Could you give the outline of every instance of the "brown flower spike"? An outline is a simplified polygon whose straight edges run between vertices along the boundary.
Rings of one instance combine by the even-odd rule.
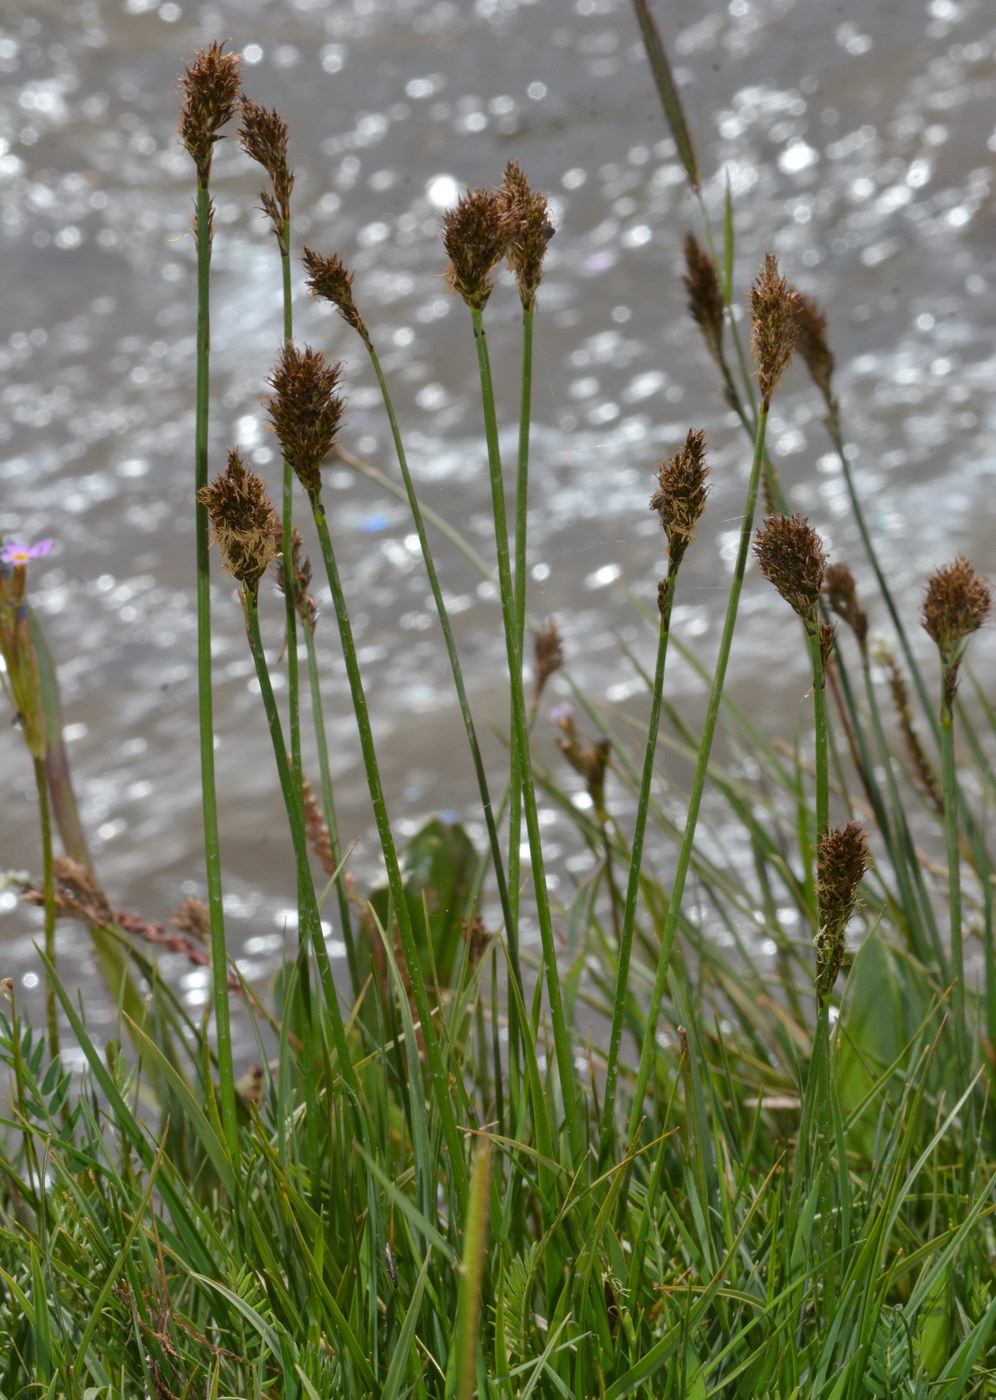
[[[753,547],[759,568],[793,610],[810,625],[815,623],[827,559],[821,540],[804,515],[789,516],[769,516],[756,534]]]
[[[811,298],[802,293],[797,293],[796,319],[798,330],[797,352],[803,360],[814,383],[823,396],[829,411],[834,412],[835,404],[831,384],[835,361],[826,339],[827,327],[826,318]]]
[[[563,664],[563,653],[562,642],[555,619],[550,619],[544,627],[534,634],[534,705],[538,703],[547,681]]]
[[[345,406],[338,389],[342,368],[341,362],[329,362],[323,354],[306,346],[302,352],[289,342],[281,348],[276,366],[268,380],[276,393],[265,402],[271,424],[280,442],[283,453],[313,503],[317,503],[321,488],[320,466],[335,443]]]
[[[254,600],[257,596],[260,580],[276,554],[279,523],[262,479],[247,468],[238,450],[230,450],[226,472],[198,492],[198,499],[208,510],[213,538],[219,547],[224,566]]]
[[[314,296],[328,301],[336,307],[341,317],[356,330],[370,349],[371,343],[367,328],[354,303],[352,291],[353,276],[341,261],[337,252],[329,256],[322,255],[305,246],[302,257],[303,265],[308,274],[307,284]]]
[[[446,275],[449,286],[460,295],[472,310],[483,311],[494,288],[493,272],[508,251],[510,239],[506,201],[499,191],[478,187],[468,191],[455,208],[446,212],[442,220],[442,238],[449,261]]]
[[[852,629],[862,655],[866,655],[869,620],[858,599],[855,581],[847,564],[831,564],[825,569],[823,590],[832,611]]]
[[[670,575],[676,572],[687,549],[693,539],[698,522],[704,510],[708,491],[706,480],[709,471],[704,459],[706,436],[704,430],[689,430],[684,448],[661,464],[658,473],[658,488],[650,498],[650,508],[657,511],[668,542]]]
[[[550,239],[555,231],[550,221],[548,200],[541,194],[533,190],[517,163],[508,161],[499,193],[504,205],[508,242],[507,255],[508,265],[516,280],[523,309],[533,309],[542,274],[542,265]]]
[[[292,527],[292,556],[290,574],[292,582],[293,606],[304,626],[313,630],[317,621],[317,607],[314,597],[309,593],[312,571],[310,560],[304,549],[303,539],[296,527]],[[278,521],[275,531],[274,540],[277,552],[272,567],[272,575],[279,591],[283,593],[286,589],[287,575],[280,552],[283,548],[283,525]]]
[[[799,333],[797,314],[799,295],[779,273],[776,258],[769,251],[748,296],[748,307],[752,321],[752,353],[758,368],[757,375],[764,409],[768,408],[772,395],[790,361]]]
[[[276,108],[267,109],[244,97],[241,101],[241,123],[238,135],[243,148],[249,156],[263,166],[271,180],[272,190],[260,192],[264,211],[267,215],[276,238],[282,247],[285,225],[290,217],[290,199],[294,184],[294,176],[287,164],[288,132],[287,122]]]
[[[839,972],[845,948],[845,928],[854,911],[858,888],[870,862],[866,833],[858,822],[853,821],[827,832],[819,843],[817,855],[817,888],[821,925],[817,940],[817,992],[821,1005],[828,999]]]
[[[959,555],[952,564],[942,567],[929,577],[922,609],[922,625],[938,648],[945,677],[945,701],[950,706],[957,690],[959,666],[968,638],[988,620],[992,607],[992,588],[988,580],[979,574],[968,559]]]
[[[683,277],[689,312],[699,328],[710,353],[719,364],[723,361],[722,344],[724,329],[724,304],[713,260],[692,233],[687,233],[684,242],[685,271]]]
[[[218,131],[233,117],[240,91],[239,53],[223,53],[223,44],[214,41],[208,49],[196,52],[193,61],[186,65],[179,82],[183,97],[179,129],[181,140],[196,166],[200,182],[205,185],[209,178],[214,143],[221,139]]]

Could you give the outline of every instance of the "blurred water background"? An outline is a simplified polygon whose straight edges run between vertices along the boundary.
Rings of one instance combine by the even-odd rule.
[[[295,241],[341,254],[355,272],[355,297],[383,354],[420,492],[490,558],[490,513],[469,318],[444,286],[438,217],[467,184],[497,183],[509,158],[552,198],[556,228],[539,301],[532,472],[530,611],[559,619],[572,669],[596,698],[621,705],[641,691],[616,638],[651,655],[655,636],[624,597],[624,585],[653,603],[661,561],[660,529],[647,507],[656,465],[695,425],[710,431],[714,494],[704,530],[683,571],[676,624],[708,654],[732,552],[750,451],[720,399],[680,290],[682,234],[699,224],[652,86],[629,0],[211,0],[203,5],[151,0],[7,1],[0,31],[0,531],[21,538],[56,537],[51,557],[32,566],[31,587],[59,663],[75,776],[101,876],[114,903],[159,919],[187,893],[203,893],[198,780],[191,489],[194,351],[193,166],[176,139],[180,63],[217,36],[244,54],[246,93],[288,116],[297,179]],[[735,200],[740,294],[769,246],[789,276],[827,308],[848,437],[877,545],[912,619],[926,572],[961,551],[993,573],[992,493],[996,453],[993,182],[996,169],[996,20],[989,0],[730,0],[672,0],[654,5],[681,84],[712,211],[719,215],[727,178]],[[435,810],[482,829],[453,694],[407,511],[355,472],[332,465],[326,493],[400,837]],[[293,871],[238,602],[219,572],[215,606],[218,757],[229,938],[250,978],[273,968],[293,916]],[[258,208],[262,174],[229,139],[214,161],[213,468],[233,443],[275,484],[280,466],[258,406],[279,339],[279,275],[273,239]],[[796,369],[777,401],[769,439],[790,496],[863,582],[868,578],[813,389]],[[733,660],[737,696],[768,733],[793,731],[806,695],[805,662],[781,602],[752,579]],[[494,595],[451,548],[438,555],[480,727],[502,729],[505,719],[494,682],[504,659]],[[299,277],[296,336],[346,361],[350,405],[343,445],[394,474],[387,427],[360,343],[333,313],[307,300]],[[361,885],[375,865],[376,843],[330,615],[325,618],[326,686],[340,821]],[[39,870],[32,772],[15,728],[1,724],[0,867]],[[511,463],[516,410],[519,299],[510,284],[494,295],[487,316]],[[1,894],[2,973],[29,999],[37,983],[37,916]],[[86,991],[92,974],[84,933],[66,924],[59,935],[63,975]],[[552,828],[555,878],[567,883],[586,861]],[[174,967],[191,1007],[207,998],[203,974]],[[272,658],[280,651],[280,604],[267,600]],[[695,689],[675,664],[671,694]]]

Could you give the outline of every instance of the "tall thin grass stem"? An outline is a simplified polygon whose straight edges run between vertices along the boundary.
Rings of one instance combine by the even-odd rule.
[[[664,605],[660,612],[659,633],[646,745],[629,860],[629,870],[617,961],[616,982],[606,1067],[602,1114],[599,1160],[604,1168],[615,1133],[614,1119],[621,1043],[629,990],[629,973],[640,884],[641,869],[662,703],[664,677],[677,573],[668,573],[665,586]]]
[[[208,442],[210,391],[210,275],[212,220],[208,178],[198,177],[196,207],[197,289],[195,441],[195,512],[199,741],[206,880],[210,921],[212,1004],[215,1021],[221,1113],[226,1142],[234,1160],[237,1156],[238,1138],[228,982],[228,957],[225,934],[214,754],[213,691],[211,656],[210,564],[208,514],[198,495],[208,482]]]
[[[768,404],[763,403],[758,417],[752,461],[741,525],[739,544],[726,609],[722,634],[707,705],[707,710],[693,777],[686,820],[670,895],[652,991],[650,996],[628,1127],[628,1138],[634,1138],[643,1114],[643,1102],[656,1051],[656,1030],[668,976],[672,947],[680,916],[685,883],[692,859],[695,833],[713,741],[715,735],[751,540],[764,455],[768,413]]]
[[[551,1023],[566,1125],[575,1164],[579,1164],[585,1152],[584,1134],[577,1110],[571,1044],[564,1014],[555,944],[530,756],[522,675],[522,661],[518,640],[497,422],[491,367],[482,312],[470,306],[478,362],[495,527],[499,585],[510,683],[513,737],[511,782],[520,784],[523,797]]]
[[[415,526],[429,583],[444,639],[482,804],[482,809],[488,834],[499,901],[508,932],[510,962],[514,975],[521,986],[521,978],[516,924],[489,785],[464,679],[459,655],[424,522],[424,512],[414,488],[403,440],[389,389],[377,352],[369,337],[363,337],[378,383],[388,418],[406,496]]]
[[[359,1103],[359,1088],[323,931],[310,869],[298,780],[291,772],[261,635],[257,602],[251,591],[244,588],[241,592],[250,646],[265,712],[281,789],[284,799],[297,868],[299,894],[302,902],[301,923],[304,937],[312,946],[331,1025],[340,1071],[353,1099],[354,1105]]]
[[[316,749],[322,796],[323,815],[329,834],[329,843],[333,868],[337,873],[335,881],[342,936],[345,944],[354,998],[359,996],[363,982],[358,963],[343,862],[342,849],[335,809],[317,658],[314,626],[304,624],[303,631],[305,642]]]
[[[318,497],[312,497],[312,510],[337,620],[371,802],[416,1010],[420,1020],[429,1064],[432,1092],[435,1097],[461,1212],[466,1208],[468,1176],[462,1141],[458,1131],[447,1069],[442,1057],[437,1030],[427,992],[422,960],[415,939],[380,773],[367,704],[347,607],[323,505]]]

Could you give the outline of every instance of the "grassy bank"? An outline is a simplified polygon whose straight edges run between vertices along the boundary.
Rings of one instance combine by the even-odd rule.
[[[727,1397],[926,1400],[996,1394],[996,1131],[989,1101],[996,1064],[996,969],[987,814],[993,798],[994,709],[973,684],[966,653],[991,611],[990,585],[962,556],[928,576],[919,608],[894,597],[861,514],[824,316],[762,247],[750,287],[734,285],[734,209],[713,223],[679,94],[645,0],[634,0],[654,81],[699,217],[683,248],[689,324],[744,435],[739,481],[710,482],[708,424],[694,424],[669,460],[647,464],[647,503],[660,523],[660,579],[628,579],[645,640],[619,657],[643,682],[644,699],[621,715],[575,687],[554,623],[534,617],[527,582],[533,336],[542,330],[543,262],[554,231],[546,199],[511,161],[497,186],[471,189],[443,219],[439,269],[466,310],[452,353],[475,357],[494,531],[491,557],[474,555],[454,523],[423,510],[376,343],[343,251],[297,247],[286,122],[244,95],[238,57],[213,44],[184,68],[180,130],[195,196],[197,368],[191,507],[195,522],[205,901],[187,900],[168,929],[115,909],[88,854],[63,743],[56,672],[29,595],[44,547],[8,542],[0,566],[0,637],[7,691],[36,775],[40,820],[38,878],[22,892],[43,911],[44,1025],[28,1024],[4,983],[0,1051],[9,1078],[0,1152],[0,1397],[309,1400],[319,1397]],[[356,594],[340,562],[321,469],[347,462],[408,502],[447,658],[487,839],[476,850],[462,829],[435,818],[402,850],[385,796],[352,620]],[[235,607],[230,588],[210,590],[220,563],[235,582],[273,751],[273,814],[296,858],[299,947],[270,984],[247,986],[227,946],[212,715],[211,607]],[[212,150],[224,130],[256,161],[282,305],[263,412],[284,457],[276,496],[237,451],[210,458]],[[794,505],[767,440],[768,415],[792,360],[808,371],[865,552],[854,572],[876,580],[867,597]],[[763,733],[727,681],[744,577],[754,567],[769,581],[771,638],[795,637],[810,676],[807,727],[786,744]],[[446,569],[459,549],[496,585],[506,664],[508,767],[498,775],[485,762],[446,602]],[[320,659],[330,651],[345,671],[383,860],[383,886],[369,895],[351,878],[326,741]],[[337,308],[373,367],[395,458],[367,465],[350,454],[343,366],[294,338],[292,287],[302,264],[311,293]],[[738,525],[717,649],[707,664],[678,626],[683,565],[713,495]],[[486,324],[493,295],[521,302],[520,405],[515,461],[503,460]],[[85,925],[119,1023],[115,1041],[95,1041],[56,964],[57,919]],[[195,1021],[154,962],[159,943],[211,969],[210,1017]],[[590,859],[573,886],[547,879],[542,816],[556,809]],[[572,700],[552,711],[564,763],[550,771],[532,740],[557,676]],[[696,724],[672,705],[667,672],[676,651],[702,687]],[[234,1024],[256,1037],[259,1065],[244,1076],[233,1055]],[[260,595],[277,584],[285,601],[278,627],[260,615]],[[328,926],[346,952],[342,976],[329,959]]]

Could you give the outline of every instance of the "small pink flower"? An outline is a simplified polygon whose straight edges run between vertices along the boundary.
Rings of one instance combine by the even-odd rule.
[[[32,545],[8,538],[0,552],[0,562],[11,565],[24,566],[28,561],[48,555],[52,548],[54,541],[50,539],[44,539]]]

